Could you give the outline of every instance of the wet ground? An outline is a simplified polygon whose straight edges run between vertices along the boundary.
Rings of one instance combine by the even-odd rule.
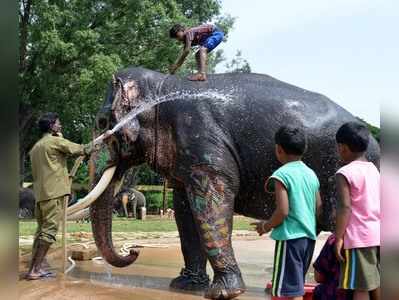
[[[38,281],[26,281],[22,279],[18,282],[19,299],[72,299],[76,300],[81,299],[111,299],[180,300],[203,299],[202,294],[185,294],[169,290],[168,286],[171,279],[177,276],[183,264],[180,246],[176,238],[153,241],[146,240],[145,243],[162,243],[163,247],[159,248],[146,248],[142,249],[139,257],[135,264],[122,269],[112,267],[102,261],[92,261],[76,262],[76,267],[65,276],[59,274],[57,278]],[[266,282],[270,280],[272,275],[272,269],[274,242],[267,238],[252,236],[246,237],[235,237],[233,241],[235,253],[248,288],[247,292],[238,298],[242,300],[271,299],[265,291]],[[53,251],[48,260],[51,266],[60,266],[59,251]],[[324,242],[326,235],[321,235],[317,243],[316,256]],[[20,263],[20,276],[26,269],[27,263]],[[208,266],[210,276],[212,271]]]

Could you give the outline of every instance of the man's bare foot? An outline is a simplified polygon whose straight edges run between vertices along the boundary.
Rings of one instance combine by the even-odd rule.
[[[206,81],[207,79],[207,77],[205,73],[197,73],[193,75],[188,77],[188,80],[193,81]]]
[[[26,274],[25,279],[28,280],[36,280],[48,278],[53,278],[56,276],[55,273],[48,271],[40,270],[42,271],[36,272],[31,272]]]

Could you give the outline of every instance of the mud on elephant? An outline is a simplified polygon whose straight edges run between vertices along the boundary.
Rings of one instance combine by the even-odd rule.
[[[127,266],[136,260],[137,254],[133,250],[129,256],[121,257],[115,252],[111,238],[113,189],[125,171],[134,166],[145,163],[168,179],[174,190],[174,209],[185,265],[180,275],[171,281],[170,287],[185,290],[206,290],[206,297],[216,299],[231,299],[244,292],[246,288],[234,255],[231,240],[233,212],[259,219],[269,219],[275,206],[272,195],[265,193],[263,186],[265,181],[279,165],[274,154],[274,134],[281,125],[297,123],[304,127],[308,134],[308,150],[303,160],[315,170],[320,180],[324,212],[321,229],[328,230],[334,228],[333,217],[336,196],[333,177],[339,165],[335,144],[335,132],[344,122],[356,120],[354,116],[324,96],[288,84],[265,75],[251,74],[224,74],[212,75],[207,82],[193,82],[140,68],[130,68],[118,72],[110,84],[104,104],[97,117],[96,128],[99,133],[111,128],[133,110],[154,99],[171,98],[175,94],[177,100],[151,106],[124,125],[108,143],[109,167],[97,186],[102,186],[101,193],[93,192],[98,199],[91,204],[91,214],[93,230],[96,243],[104,258],[111,264],[118,267]],[[369,159],[378,165],[379,155],[379,145],[372,139],[368,152]],[[208,261],[214,270],[214,277],[210,284],[205,270]],[[225,97],[215,97],[211,95],[228,95]]]

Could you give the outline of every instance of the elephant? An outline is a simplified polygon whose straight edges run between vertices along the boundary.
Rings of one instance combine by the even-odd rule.
[[[35,208],[36,202],[34,193],[33,188],[29,188],[20,187],[19,192],[19,198],[18,217],[22,219],[25,218],[35,218]],[[68,218],[68,220],[79,220],[83,221],[89,216],[89,212],[82,213],[80,215],[76,215],[72,218]],[[77,201],[77,197],[69,197],[68,202],[68,207],[74,205]]]
[[[115,198],[114,206],[114,210],[117,211],[118,215],[122,216],[129,217],[131,211],[131,215],[133,218],[137,218],[137,210],[139,210],[143,207],[146,207],[146,199],[143,193],[133,188],[127,188],[119,192]],[[126,196],[126,199],[123,197]]]
[[[323,203],[323,212],[319,229],[330,230],[334,228],[334,216],[336,197],[334,175],[340,164],[335,143],[335,133],[344,122],[359,120],[350,113],[323,95],[303,89],[262,74],[231,73],[210,75],[206,82],[191,82],[183,78],[138,67],[130,67],[117,72],[110,81],[104,103],[97,115],[95,129],[99,134],[113,128],[118,122],[123,125],[112,137],[107,139],[104,149],[109,158],[107,168],[98,175],[95,192],[87,198],[91,216],[93,233],[96,244],[105,260],[112,265],[118,267],[128,266],[137,259],[139,253],[133,250],[126,256],[119,256],[114,249],[112,239],[112,199],[115,186],[129,168],[145,163],[166,178],[173,188],[173,205],[184,261],[182,272],[169,283],[172,289],[205,291],[205,297],[213,299],[231,299],[244,292],[246,288],[233,251],[231,238],[234,213],[258,219],[269,219],[275,207],[273,196],[264,190],[264,182],[280,165],[274,154],[274,135],[280,126],[290,124],[301,126],[306,130],[308,138],[308,149],[302,160],[315,171],[320,181],[320,190]],[[378,166],[380,154],[379,145],[370,134],[370,143],[367,153],[368,159]],[[207,261],[211,264],[214,274],[212,283],[206,272]],[[128,114],[135,110],[142,111],[136,117]],[[152,106],[155,100],[166,101]]]
[[[19,202],[18,217],[21,218],[33,218],[34,216],[35,202],[35,198],[33,190],[29,188],[20,188],[19,193]]]
[[[21,187],[19,191],[19,207],[18,212],[19,218],[34,218],[35,216],[35,204],[36,202],[34,192],[32,188],[25,188]],[[76,202],[76,198],[74,199],[70,199],[68,203],[68,205],[72,205]]]

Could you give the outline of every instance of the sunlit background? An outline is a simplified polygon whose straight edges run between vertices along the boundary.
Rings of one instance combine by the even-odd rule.
[[[399,48],[399,39],[393,35],[394,28],[399,28],[399,2],[391,0],[337,0],[331,1],[309,0],[300,1],[286,0],[273,1],[257,0],[246,1],[232,0],[222,0],[223,12],[236,17],[234,28],[229,35],[228,42],[222,45],[226,58],[231,59],[241,49],[242,55],[249,63],[253,72],[264,73],[298,86],[324,94],[357,116],[376,126],[380,125],[380,102],[397,102],[399,60],[397,56]],[[224,71],[224,65],[219,65],[217,71]]]

